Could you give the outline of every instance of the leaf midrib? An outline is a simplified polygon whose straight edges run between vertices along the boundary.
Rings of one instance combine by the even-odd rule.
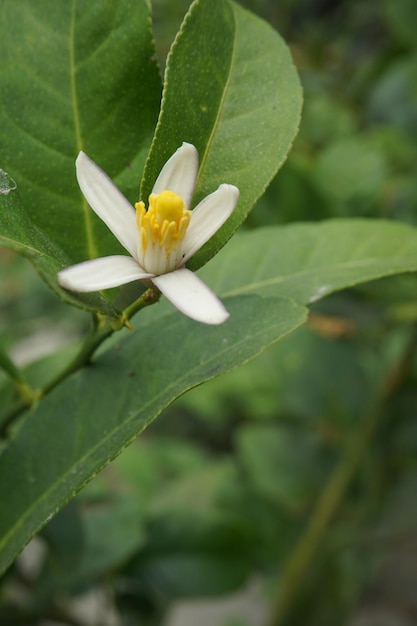
[[[76,10],[77,0],[72,0],[70,29],[69,38],[69,65],[70,87],[71,104],[73,113],[75,138],[77,154],[83,149],[83,141],[82,137],[79,106],[76,79],[75,46]],[[91,210],[84,197],[80,191],[81,199],[81,205],[85,228],[88,258],[94,258],[98,256],[98,253],[93,234],[91,215]]]
[[[241,286],[221,293],[222,298],[232,297],[249,294],[253,292],[262,295],[259,290],[269,287],[296,281],[301,278],[306,278],[310,276],[315,276],[320,269],[327,269],[326,266],[316,267],[311,268],[273,277],[247,284]],[[336,266],[335,272],[335,276],[339,276],[343,271],[358,268],[379,266],[382,260],[376,257],[362,260],[347,261],[344,263]],[[380,269],[378,275],[385,276],[405,272],[411,272],[415,270],[409,269],[410,261],[414,260],[414,266],[417,266],[416,260],[411,256],[409,261],[407,257],[399,257],[397,262],[401,266],[388,269]],[[367,276],[363,279],[354,280],[353,285],[370,280]],[[276,294],[276,297],[280,297],[284,298],[291,297],[286,294]],[[333,288],[331,287],[327,295],[340,288],[336,286]],[[296,301],[301,305],[305,303]],[[402,264],[406,266],[402,270]]]
[[[215,136],[217,129],[219,126],[223,111],[233,71],[234,63],[236,56],[236,15],[230,2],[229,4],[233,18],[233,29],[234,33],[233,42],[233,46],[231,51],[228,75],[224,85],[222,96],[220,100],[216,117],[202,156],[200,154],[200,164],[197,177],[196,185],[196,189],[198,188],[201,176],[204,170],[207,159],[210,152],[210,148]]]

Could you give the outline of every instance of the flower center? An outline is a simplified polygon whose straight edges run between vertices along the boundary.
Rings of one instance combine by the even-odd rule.
[[[139,248],[140,261],[143,267],[149,271],[156,274],[165,273],[175,268],[181,260],[181,243],[185,236],[191,217],[191,211],[186,210],[184,201],[178,194],[169,190],[165,190],[158,194],[151,194],[149,198],[149,207],[146,211],[143,201],[135,203],[137,227],[140,239]],[[161,252],[165,253],[162,259]]]

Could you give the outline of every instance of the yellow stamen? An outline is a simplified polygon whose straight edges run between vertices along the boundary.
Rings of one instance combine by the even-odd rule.
[[[151,244],[163,247],[168,255],[174,250],[183,239],[187,230],[191,216],[191,212],[185,209],[185,204],[182,198],[174,192],[169,190],[165,190],[158,194],[151,194],[149,198],[149,208],[146,212],[144,202],[139,202],[135,204],[137,226],[140,236],[142,250],[146,251],[148,245]]]

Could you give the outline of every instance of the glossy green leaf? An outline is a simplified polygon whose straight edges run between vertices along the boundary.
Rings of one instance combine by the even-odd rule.
[[[232,317],[220,327],[203,326],[177,314],[141,325],[138,331],[100,355],[93,365],[72,376],[47,396],[17,429],[9,444],[0,456],[0,498],[2,513],[0,517],[0,571],[6,567],[35,532],[87,482],[129,443],[172,401],[187,390],[250,359],[271,343],[286,335],[305,321],[306,309],[286,300],[242,296],[226,301]],[[13,489],[9,487],[13,475]]]
[[[222,183],[232,183],[239,187],[241,195],[238,207],[227,223],[189,264],[194,269],[205,263],[230,237],[246,216],[285,159],[298,128],[302,98],[300,84],[288,49],[278,34],[268,24],[229,0],[198,0],[192,5],[168,57],[161,114],[142,184],[141,197],[147,199],[157,174],[167,158],[185,141],[193,143],[199,149],[200,167],[194,203],[213,191]]]
[[[333,292],[364,282],[395,274],[417,270],[417,229],[398,222],[366,219],[342,219],[313,223],[302,223],[280,227],[263,228],[237,235],[201,272],[201,276],[219,293],[230,295],[253,293],[265,296],[289,297],[302,304],[308,304],[320,299]]]
[[[23,207],[14,181],[4,172],[0,169],[0,244],[10,248],[27,257],[34,265],[48,285],[64,300],[71,304],[93,311],[98,311],[108,316],[116,318],[118,314],[112,305],[98,293],[88,294],[77,294],[65,291],[57,284],[56,277],[58,271],[70,264],[70,258],[54,243],[31,221]]]
[[[73,262],[118,251],[117,241],[88,207],[79,190],[75,176],[74,160],[79,150],[84,150],[117,182],[132,201],[137,198],[142,168],[152,137],[159,109],[160,95],[160,79],[150,27],[149,3],[145,0],[119,0],[115,2],[73,0],[69,2],[18,0],[4,0],[0,6],[0,124],[1,166],[16,180],[22,199],[32,221],[60,246]]]

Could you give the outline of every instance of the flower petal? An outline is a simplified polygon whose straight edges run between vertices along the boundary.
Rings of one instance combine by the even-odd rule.
[[[170,157],[163,167],[153,187],[152,193],[158,194],[165,190],[169,190],[174,192],[180,196],[185,202],[186,209],[190,208],[196,182],[198,171],[198,154],[197,150],[192,144],[184,142],[180,148]]]
[[[156,286],[171,302],[176,308],[189,317],[197,321],[215,325],[222,323],[230,316],[223,304],[204,282],[199,279],[196,274],[185,268],[183,268],[169,273],[152,278],[152,281]]]
[[[84,196],[90,206],[116,237],[122,245],[132,256],[136,257],[137,242],[138,236],[136,228],[136,212],[130,203],[114,184],[104,171],[95,164],[82,150],[76,159],[76,172],[79,185]]]
[[[233,185],[225,184],[221,184],[217,190],[202,200],[192,212],[191,220],[186,234],[184,239],[183,248],[185,254],[184,263],[211,238],[230,216],[235,208],[239,198],[239,189]]]
[[[104,257],[86,261],[66,268],[58,273],[58,283],[63,287],[72,291],[85,292],[97,291],[125,284],[129,282],[152,277],[152,275],[144,271],[133,258],[126,256],[116,255],[114,256]]]

